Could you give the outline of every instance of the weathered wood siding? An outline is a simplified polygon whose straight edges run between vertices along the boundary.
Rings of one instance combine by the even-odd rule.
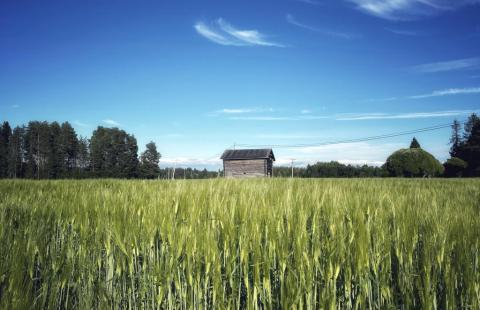
[[[225,160],[224,165],[225,177],[230,178],[244,178],[265,177],[267,174],[268,168],[267,159],[255,159],[253,160]]]

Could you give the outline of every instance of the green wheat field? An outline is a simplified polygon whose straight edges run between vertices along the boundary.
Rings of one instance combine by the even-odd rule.
[[[110,180],[62,181],[0,181],[0,309],[259,309],[457,309],[480,309],[480,180],[400,179],[294,179],[218,180],[140,181]]]

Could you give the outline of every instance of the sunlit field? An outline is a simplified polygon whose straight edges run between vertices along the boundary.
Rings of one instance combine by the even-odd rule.
[[[219,179],[198,181],[133,181],[111,180],[85,181],[0,181],[0,309],[7,309],[149,309],[188,308],[345,309],[480,308],[480,180],[400,179],[363,179],[307,180],[295,179],[228,180]]]

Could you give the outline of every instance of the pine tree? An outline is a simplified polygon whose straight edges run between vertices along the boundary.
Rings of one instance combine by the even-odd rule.
[[[413,148],[421,148],[420,144],[419,143],[415,137],[414,137],[411,142],[410,146],[411,150]]]
[[[157,151],[156,144],[152,141],[146,145],[146,150],[141,154],[140,159],[140,177],[145,178],[151,179],[156,178],[160,175],[159,161],[162,155]]]
[[[458,157],[460,152],[460,150],[462,143],[462,139],[460,131],[461,131],[461,125],[459,121],[455,119],[451,127],[452,129],[452,134],[450,140],[451,147],[450,150],[450,156],[453,157]]]
[[[100,126],[93,132],[90,144],[90,156],[92,171],[95,176],[104,177],[132,178],[137,176],[138,168],[138,148],[136,140],[134,136],[128,134],[124,131],[117,128],[105,128]]]
[[[61,153],[63,157],[62,160],[63,172],[65,176],[71,176],[75,168],[79,144],[78,138],[76,133],[74,129],[68,122],[64,122],[61,126]]]
[[[462,159],[467,162],[467,175],[472,176],[480,176],[480,120],[477,116],[477,118],[473,120],[469,129],[468,135],[462,148]]]
[[[48,177],[47,168],[47,162],[50,150],[50,125],[46,122],[33,121],[28,124],[25,137],[26,165],[26,177],[39,179]]]
[[[25,158],[24,160],[25,152],[24,144],[25,134],[25,127],[18,127],[18,126],[14,128],[10,141],[9,149],[8,168],[8,177],[13,178],[20,178],[24,177],[24,164]]]
[[[90,164],[89,143],[88,139],[83,137],[80,137],[79,141],[78,139],[78,144],[76,161],[75,165],[77,170],[79,174],[85,176],[87,171],[89,170]]]
[[[8,168],[9,148],[10,138],[12,134],[11,128],[8,122],[4,122],[1,127],[0,130],[0,178],[4,178],[8,176]]]
[[[463,140],[465,141],[470,137],[474,124],[480,122],[480,118],[474,113],[472,113],[467,120],[464,125],[464,129]]]
[[[46,159],[47,169],[47,178],[52,178],[54,179],[62,177],[64,174],[65,169],[64,162],[64,151],[62,145],[61,132],[61,128],[58,122],[54,122],[49,125],[48,142],[47,161]]]
[[[38,155],[39,157],[39,152],[37,151],[39,143],[39,122],[32,121],[27,124],[25,135],[25,159],[26,163],[25,168],[25,177],[30,178],[37,178],[38,174],[37,173],[37,166],[38,168],[37,159]]]
[[[90,164],[92,173],[96,176],[102,175],[106,169],[106,155],[108,151],[107,149],[106,136],[106,128],[99,126],[92,134],[90,145]]]
[[[117,144],[115,148],[117,157],[118,165],[118,172],[116,177],[125,178],[134,178],[138,176],[138,168],[139,164],[138,157],[138,149],[137,142],[134,136],[126,133],[123,130],[118,132],[120,139],[120,143]]]

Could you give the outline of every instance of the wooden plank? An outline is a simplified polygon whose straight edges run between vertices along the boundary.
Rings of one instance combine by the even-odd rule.
[[[254,177],[265,177],[265,171],[266,159],[257,159],[255,160],[224,160],[225,177],[239,177],[243,178]]]

